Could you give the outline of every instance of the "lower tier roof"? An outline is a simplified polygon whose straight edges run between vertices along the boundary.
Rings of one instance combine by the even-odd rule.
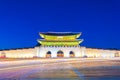
[[[65,46],[66,45],[73,46],[80,45],[78,44],[82,43],[83,40],[77,41],[44,41],[38,40],[38,41],[41,45],[54,46]]]

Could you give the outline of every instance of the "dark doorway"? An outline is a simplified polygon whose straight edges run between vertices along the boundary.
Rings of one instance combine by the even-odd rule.
[[[46,58],[50,58],[51,56],[51,51],[48,51],[46,54]]]
[[[59,50],[57,53],[57,57],[64,57],[64,55],[63,51]]]
[[[115,53],[115,57],[119,57],[119,53]]]
[[[3,51],[1,54],[1,58],[6,58],[6,55]]]
[[[70,57],[75,57],[75,55],[73,51],[70,51],[69,55],[70,53]]]

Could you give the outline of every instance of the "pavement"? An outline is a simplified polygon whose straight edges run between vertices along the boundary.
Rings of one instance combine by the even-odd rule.
[[[89,68],[85,68],[85,66],[84,66],[83,70],[81,66],[83,63],[81,65],[81,62],[88,62],[95,61],[95,60],[91,60],[77,59],[68,59],[70,60],[66,59],[41,59],[43,60],[39,59],[41,60],[28,60],[12,61],[0,62],[0,80],[42,80],[40,79],[45,80],[64,80],[62,79],[67,80],[86,80],[86,77],[84,76],[91,74],[95,71],[97,70],[101,71],[103,69],[99,68],[101,69],[95,69],[95,67],[93,72],[93,70]],[[116,68],[111,71],[116,71],[118,72],[114,73],[116,72],[113,73],[116,74],[117,74],[118,77],[119,76],[118,74],[120,74],[120,67],[116,67]],[[111,69],[111,67],[108,72],[104,75],[108,74]],[[103,60],[96,60],[97,61],[105,61]],[[89,70],[89,72],[86,72],[86,70]],[[98,72],[93,75],[95,75],[100,72]],[[106,70],[105,68],[104,71]]]

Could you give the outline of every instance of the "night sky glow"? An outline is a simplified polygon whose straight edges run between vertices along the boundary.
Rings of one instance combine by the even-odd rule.
[[[27,47],[32,47],[36,45],[37,43],[37,39],[41,38],[40,37],[38,33],[41,32],[46,32],[50,31],[57,32],[71,32],[69,31],[76,32],[82,32],[80,39],[84,39],[84,42],[80,45],[83,46],[97,48],[116,48],[120,49],[120,1],[118,0],[0,0],[0,49],[20,48]]]

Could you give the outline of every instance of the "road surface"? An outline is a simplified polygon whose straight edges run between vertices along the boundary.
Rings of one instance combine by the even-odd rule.
[[[104,61],[104,62],[105,64],[106,59],[105,62],[104,60],[99,60],[95,63],[93,59],[93,61],[91,60],[84,60],[80,59],[80,60],[75,59],[75,60],[60,59],[54,60],[54,59],[49,60],[51,59],[47,60],[43,60],[45,61],[39,60],[26,60],[28,61],[24,60],[18,61],[5,62],[1,62],[0,65],[0,80],[39,80],[41,79],[46,80],[50,79],[59,80],[65,79],[66,80],[86,80],[86,76],[96,76],[100,77],[101,76],[106,76],[104,75],[109,76],[113,75],[109,73],[114,73],[113,77],[117,76],[119,79],[120,75],[120,66],[116,67],[103,67],[102,65],[102,68],[98,67],[89,68],[89,65],[93,64],[94,62],[94,64],[99,63],[101,64],[100,61]],[[86,63],[88,64],[85,64]]]

